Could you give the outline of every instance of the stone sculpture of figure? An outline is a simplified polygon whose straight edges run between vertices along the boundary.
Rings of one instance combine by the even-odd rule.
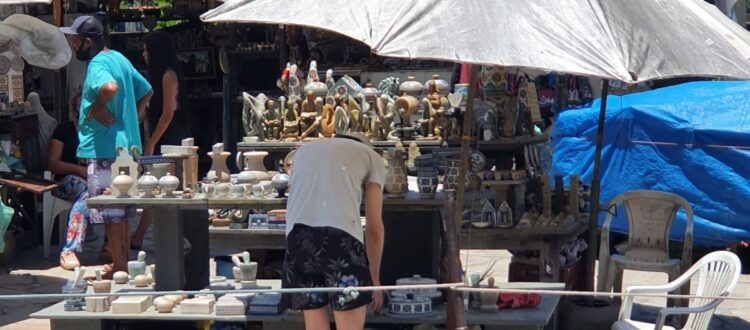
[[[382,96],[375,99],[371,106],[372,108],[370,120],[370,129],[374,141],[380,141],[385,139],[390,131],[390,120],[394,114],[390,113],[386,114],[386,110],[387,96]]]
[[[333,70],[329,68],[326,72],[326,79],[325,83],[328,88],[328,95],[333,95],[334,93],[334,88],[335,82],[333,76]]]
[[[257,137],[258,141],[263,141],[265,137],[263,126],[263,114],[265,110],[265,102],[269,99],[262,93],[255,97],[254,97],[247,93],[243,92],[243,124],[247,137]]]
[[[364,94],[360,94],[359,99],[362,109],[362,116],[363,120],[362,125],[362,132],[370,139],[372,139],[372,135],[371,124],[373,112],[373,108],[367,100]]]
[[[291,62],[287,62],[286,64],[286,68],[283,70],[281,75],[277,82],[277,87],[279,87],[282,91],[284,95],[288,95],[289,91],[289,78],[291,66]]]
[[[289,98],[302,98],[302,82],[298,75],[298,68],[296,64],[291,66],[289,73],[289,83],[288,94]]]
[[[281,131],[282,117],[279,111],[279,106],[278,102],[272,99],[267,99],[265,106],[265,110],[263,114],[263,122],[265,127],[266,139],[271,140],[279,140]]]
[[[361,107],[354,97],[350,96],[349,95],[347,104],[348,106],[350,123],[349,130],[352,132],[363,132],[364,119],[363,114]]]
[[[333,136],[334,132],[335,134],[334,110],[333,106],[329,104],[325,104],[323,107],[323,111],[322,116],[320,121],[320,125],[321,135],[328,138]]]
[[[286,102],[286,109],[284,113],[284,119],[283,124],[282,137],[285,142],[294,142],[299,140],[299,116],[297,111],[298,107],[297,99],[293,97]]]
[[[443,136],[443,132],[446,125],[446,116],[445,112],[449,105],[448,99],[440,94],[437,88],[436,80],[430,80],[427,84],[428,88],[427,95],[422,101],[424,106],[425,117],[429,116],[428,122],[429,124],[429,128],[427,134],[428,137],[434,137],[440,140]]]
[[[339,95],[336,95],[335,100],[336,105],[334,115],[334,128],[336,134],[342,134],[348,132],[349,126],[349,115],[345,107],[346,105],[344,104],[343,97]]]
[[[311,89],[306,93],[306,97],[302,104],[302,110],[300,114],[299,122],[300,138],[303,139],[310,137],[316,137],[318,136],[317,132],[319,124],[317,116],[318,114],[316,105],[315,94]]]
[[[319,78],[317,68],[317,64],[314,60],[310,62],[310,63],[307,81],[307,83],[315,82],[319,82]]]
[[[411,116],[417,111],[419,106],[418,101],[414,96],[408,95],[404,93],[404,94],[395,100],[394,109],[400,120],[399,119],[400,126],[405,127],[410,126]]]

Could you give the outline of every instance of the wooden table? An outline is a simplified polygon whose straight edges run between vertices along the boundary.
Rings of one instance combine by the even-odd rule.
[[[209,257],[209,227],[206,209],[252,209],[262,212],[285,207],[287,199],[273,198],[207,198],[202,194],[196,194],[193,199],[173,198],[121,198],[103,195],[88,199],[87,206],[94,208],[109,208],[129,206],[153,208],[155,247],[156,281],[158,290],[199,289],[208,284]],[[382,283],[395,284],[395,279],[422,272],[425,277],[437,278],[440,262],[440,223],[439,210],[443,207],[442,193],[437,195],[436,199],[420,199],[418,193],[410,192],[402,199],[384,199],[383,206],[387,240],[382,263]],[[285,232],[281,230],[263,232],[238,229],[221,229],[215,228],[210,235],[213,241],[230,240],[219,245],[238,249],[261,248],[283,249]],[[192,246],[191,254],[183,258],[183,236],[188,239]],[[402,268],[404,257],[413,260]],[[419,239],[405,239],[420,234]]]
[[[209,228],[206,209],[250,209],[261,212],[285,207],[287,200],[278,198],[207,198],[202,194],[196,194],[193,199],[171,198],[120,198],[109,196],[98,196],[87,200],[89,207],[103,208],[123,206],[150,207],[154,209],[154,229],[157,275],[157,286],[158,290],[199,289],[208,284],[209,254],[209,244],[218,247],[243,249],[284,249],[285,230],[266,230]],[[396,279],[416,274],[439,279],[441,259],[441,222],[440,211],[443,206],[443,195],[439,192],[435,199],[420,199],[418,193],[411,191],[402,199],[383,198],[383,216],[386,234],[381,273],[381,282],[386,285],[395,283]],[[576,222],[566,227],[560,228],[461,229],[461,249],[511,249],[540,251],[540,281],[545,282],[559,282],[560,261],[559,253],[562,246],[584,232],[587,226],[582,222]],[[183,257],[183,235],[189,240],[192,246],[192,252],[187,258]]]
[[[172,313],[157,313],[152,306],[146,312],[138,314],[114,314],[110,311],[101,313],[89,313],[84,311],[74,312],[64,312],[64,301],[29,315],[31,319],[50,319],[51,330],[85,329],[100,330],[107,321],[126,320],[187,321],[209,320],[227,322],[246,322],[250,321],[263,322],[264,328],[277,324],[276,328],[291,329],[301,328],[303,318],[301,314],[286,311],[279,315],[265,316],[252,315],[236,316],[218,316],[214,314],[180,314],[178,305]],[[505,329],[525,330],[529,329],[556,329],[556,310],[561,296],[544,295],[541,302],[537,307],[521,309],[507,309],[501,310],[496,313],[482,313],[478,311],[470,310],[465,313],[468,325],[494,325],[501,326]],[[368,316],[366,320],[367,324],[420,324],[424,323],[433,324],[444,324],[446,320],[445,305],[440,305],[433,309],[437,312],[427,317],[409,318],[403,318],[391,317],[384,314]],[[515,283],[500,283],[498,287],[509,289],[530,289],[563,290],[563,283],[531,283],[517,282]],[[280,288],[280,280],[259,280],[259,285],[268,286],[275,288]],[[131,287],[128,285],[113,285],[113,292]]]
[[[518,250],[540,250],[540,282],[560,282],[560,251],[563,245],[584,233],[587,228],[584,218],[565,227],[553,228],[539,228],[535,227],[502,229],[498,228],[479,229],[475,228],[460,230],[460,249],[495,249]]]

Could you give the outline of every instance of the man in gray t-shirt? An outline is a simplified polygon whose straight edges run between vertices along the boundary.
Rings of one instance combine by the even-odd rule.
[[[283,288],[308,287],[339,287],[380,285],[379,273],[384,237],[382,218],[382,191],[385,179],[385,167],[382,157],[372,150],[366,137],[360,133],[349,133],[330,139],[324,139],[306,144],[296,152],[290,182],[291,187],[287,208],[287,241],[282,282]],[[327,305],[332,305],[337,329],[361,329],[364,325],[366,305],[372,301],[377,311],[382,305],[381,292],[362,292],[356,297],[335,293],[285,294],[285,299],[292,309],[303,309],[307,329],[326,329],[329,325]],[[360,220],[360,205],[364,199],[366,223],[364,233]]]

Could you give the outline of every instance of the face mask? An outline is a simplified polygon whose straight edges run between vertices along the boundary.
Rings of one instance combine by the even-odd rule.
[[[85,47],[86,46],[82,45],[76,51],[76,58],[80,61],[86,62],[90,59],[91,55],[91,47],[84,49]]]

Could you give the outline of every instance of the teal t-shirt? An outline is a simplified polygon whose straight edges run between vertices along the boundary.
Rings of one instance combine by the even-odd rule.
[[[130,150],[135,145],[142,151],[137,110],[137,102],[151,90],[151,86],[148,82],[133,66],[128,59],[118,52],[113,50],[107,50],[99,53],[89,62],[82,90],[79,120],[79,138],[80,142],[77,152],[77,157],[87,159],[112,159],[116,157],[116,148],[120,146]],[[91,107],[94,103],[101,87],[108,82],[115,82],[118,87],[116,95],[105,105],[114,118],[114,123],[107,128],[94,118],[86,119]]]

